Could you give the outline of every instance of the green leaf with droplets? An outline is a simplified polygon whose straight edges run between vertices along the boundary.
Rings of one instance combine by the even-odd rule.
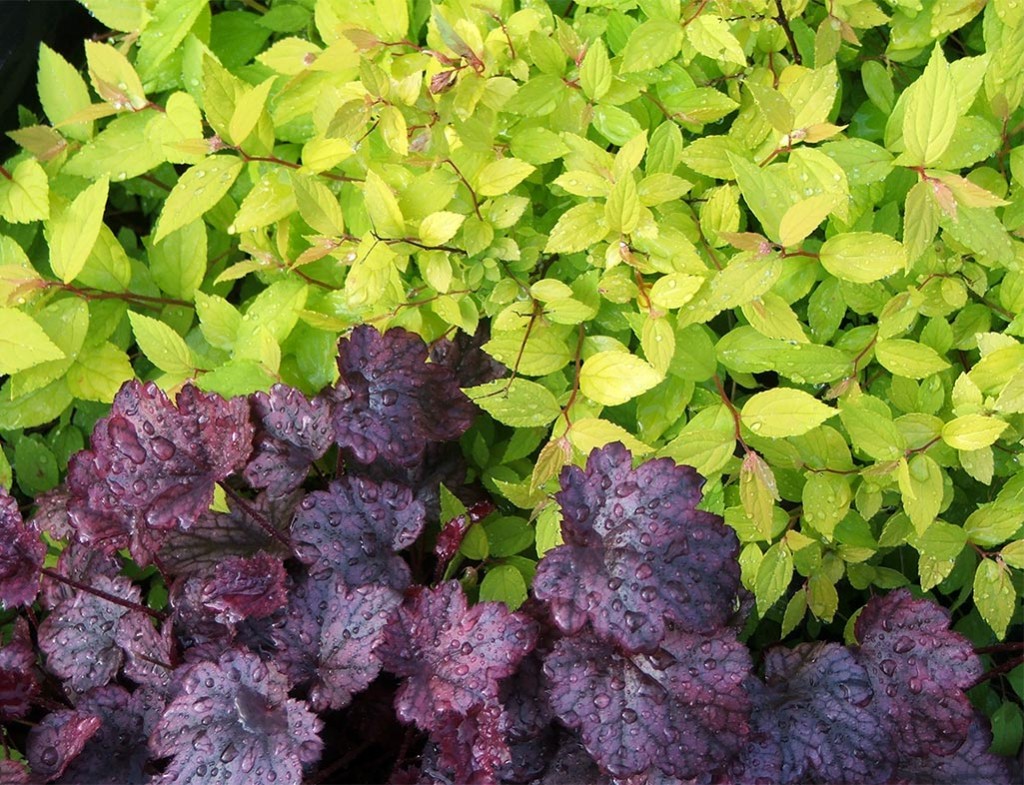
[[[156,226],[153,242],[159,242],[172,232],[200,218],[217,204],[227,193],[242,170],[243,162],[234,156],[212,156],[185,171],[167,197]]]

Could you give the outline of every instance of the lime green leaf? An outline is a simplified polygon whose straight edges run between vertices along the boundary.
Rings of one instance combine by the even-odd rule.
[[[784,612],[781,630],[781,637],[784,638],[790,634],[804,618],[807,608],[807,595],[805,591],[797,591],[790,599]]]
[[[173,298],[192,300],[207,271],[207,236],[205,224],[200,220],[196,220],[168,234],[162,241],[150,245],[148,257],[150,269],[154,280],[163,291]]]
[[[808,581],[806,594],[808,606],[815,617],[826,622],[831,622],[838,608],[838,594],[832,581],[824,575],[819,573],[811,576]]]
[[[788,588],[794,572],[793,558],[790,549],[782,541],[772,545],[764,554],[757,571],[754,588],[758,611],[762,615],[780,599]]]
[[[508,192],[535,171],[535,167],[515,158],[506,158],[487,164],[480,172],[477,179],[477,193],[482,196],[490,197],[502,195]]]
[[[275,77],[269,77],[258,85],[248,90],[238,98],[229,125],[229,138],[234,144],[241,145],[256,126],[262,114],[271,89],[275,81]]]
[[[779,241],[782,246],[789,247],[799,244],[816,229],[834,208],[835,199],[832,195],[820,194],[799,201],[793,205],[783,214],[779,228]]]
[[[1017,597],[1015,588],[1005,567],[992,559],[983,559],[978,566],[973,585],[973,595],[975,604],[980,614],[999,639],[1003,638],[1016,608]]]
[[[536,547],[538,556],[542,557],[549,550],[563,543],[560,514],[558,504],[551,503],[545,506],[538,515],[536,521]]]
[[[908,165],[929,166],[939,159],[946,150],[953,136],[959,114],[956,97],[956,92],[948,64],[943,56],[941,46],[935,44],[931,57],[922,75],[907,91],[905,110],[903,121],[903,138],[906,150],[904,157]]]
[[[44,362],[61,359],[65,356],[63,351],[49,338],[44,330],[31,316],[13,308],[0,307],[0,374],[13,374]]]
[[[762,540],[770,541],[774,511],[774,502],[780,499],[774,474],[768,464],[756,452],[747,452],[740,471],[740,497],[744,511],[753,522]]]
[[[1006,422],[994,417],[977,414],[971,414],[956,418],[946,423],[942,429],[942,440],[950,446],[960,450],[974,450],[989,446],[994,443],[1008,426]]]
[[[157,166],[165,160],[162,141],[167,132],[163,124],[168,122],[164,115],[147,111],[129,113],[116,118],[100,133],[81,149],[68,163],[63,171],[68,173],[91,178],[107,173],[113,180],[121,181],[140,175]],[[157,133],[163,127],[165,133]]]
[[[94,88],[101,98],[118,110],[140,110],[147,106],[148,102],[140,79],[135,69],[124,55],[112,45],[86,39],[85,50],[89,74]]]
[[[638,26],[629,37],[622,55],[621,73],[630,73],[658,67],[669,61],[678,54],[683,38],[682,28],[678,23],[660,19],[651,19]]]
[[[123,383],[134,377],[134,372],[127,354],[121,349],[109,342],[83,349],[67,373],[68,390],[77,398],[105,403],[111,403]]]
[[[706,279],[700,276],[678,273],[670,273],[659,278],[650,289],[649,296],[652,304],[659,308],[670,310],[680,308],[692,299],[704,284]]]
[[[224,350],[231,350],[235,344],[242,317],[240,313],[225,299],[215,295],[209,295],[197,290],[195,294],[195,302],[201,330],[205,338],[210,345]]]
[[[893,423],[891,414],[884,402],[870,396],[863,395],[858,397],[841,401],[840,406],[840,416],[844,427],[850,435],[853,447],[862,451],[876,460],[894,460],[900,457],[906,448],[906,439]]]
[[[201,12],[208,7],[206,0],[160,0],[153,10],[153,16],[145,27],[140,38],[137,65],[142,78],[148,80],[155,77],[159,68],[175,51],[181,44],[195,23]]]
[[[556,418],[560,412],[560,408],[553,394],[546,388],[535,382],[520,378],[510,381],[506,380],[498,380],[464,390],[471,400],[500,422],[515,427],[534,427],[546,425]]]
[[[828,540],[832,540],[836,528],[849,511],[852,495],[849,481],[847,477],[829,472],[815,472],[810,474],[802,490],[803,516],[804,521]]]
[[[299,213],[311,228],[323,235],[331,237],[340,236],[344,231],[343,213],[337,198],[331,190],[316,178],[298,175],[293,175],[291,183],[293,188]]]
[[[504,516],[496,518],[491,518],[483,525],[488,538],[491,557],[506,557],[520,553],[530,547],[534,542],[534,530],[523,517],[516,516]]]
[[[837,413],[836,410],[822,403],[807,393],[791,388],[777,388],[755,394],[742,406],[741,415],[743,424],[760,436],[771,438],[778,438],[800,435],[816,427]]]
[[[650,318],[645,318],[641,333],[641,347],[648,363],[660,374],[664,375],[668,371],[675,353],[676,343],[676,335],[671,323],[665,318]]]
[[[47,117],[53,126],[61,125],[69,118],[90,106],[91,101],[86,84],[77,69],[43,42],[40,46],[38,70],[38,89],[40,102]],[[66,136],[79,141],[86,141],[93,135],[93,122],[62,125],[61,130]]]
[[[515,567],[507,564],[503,564],[491,568],[484,577],[479,589],[479,597],[481,601],[496,601],[503,602],[513,611],[520,607],[527,597],[527,589],[522,573]]]
[[[697,17],[687,28],[687,38],[697,51],[715,60],[722,60],[742,66],[746,65],[746,58],[739,42],[731,31],[727,22],[722,18],[705,13]]]
[[[594,354],[584,362],[581,370],[579,383],[581,392],[595,402],[611,406],[623,403],[647,391],[660,382],[663,376],[646,362],[632,354],[615,351],[605,351]]]
[[[459,230],[466,219],[465,215],[449,211],[440,211],[428,215],[421,221],[418,232],[420,240],[426,245],[437,246],[444,244],[451,240]]]
[[[489,543],[485,532],[483,526],[477,524],[470,527],[463,539],[460,547],[460,551],[463,555],[472,560],[479,561],[486,559],[489,555]]]
[[[641,217],[641,210],[635,182],[631,174],[626,174],[619,179],[612,188],[605,206],[605,217],[607,225],[610,230],[624,234],[630,234],[636,229]]]
[[[1000,552],[1000,556],[1006,563],[1015,568],[1024,570],[1024,540],[1018,540],[1005,545]]]
[[[931,457],[920,453],[914,455],[909,462],[901,458],[897,475],[903,503],[904,510],[913,524],[918,535],[923,535],[932,524],[940,510],[943,496],[943,473],[939,466]]]
[[[376,172],[369,170],[364,185],[364,196],[366,208],[375,232],[385,237],[401,237],[404,233],[404,218],[397,200],[392,190]]]
[[[199,388],[208,392],[215,392],[225,397],[232,397],[238,395],[247,395],[253,392],[269,390],[276,380],[259,361],[251,359],[233,359],[198,377],[196,383]]]
[[[12,223],[25,223],[48,218],[50,213],[49,204],[49,183],[46,173],[38,162],[32,158],[27,158],[18,163],[8,177],[0,177],[0,217]]]
[[[645,455],[651,452],[651,447],[638,439],[620,426],[600,418],[590,417],[576,420],[568,432],[568,437],[573,446],[584,456],[589,455],[594,450],[616,441],[620,442],[635,455]]]
[[[147,358],[158,368],[168,374],[184,376],[191,376],[195,371],[195,362],[191,351],[181,336],[166,324],[156,319],[133,312],[129,312],[129,319],[138,345]]]
[[[869,283],[886,277],[902,270],[906,263],[906,253],[902,245],[891,237],[879,233],[863,232],[846,232],[827,239],[820,249],[820,260],[823,267],[830,273],[840,279],[857,283]]]
[[[930,183],[921,180],[913,186],[907,194],[905,205],[903,242],[907,253],[908,261],[912,262],[919,258],[935,237],[939,225],[937,208]]]
[[[949,367],[949,363],[929,346],[913,341],[902,339],[886,339],[877,342],[874,348],[876,360],[885,368],[895,375],[908,378],[919,379],[927,378]]]
[[[579,73],[580,85],[585,95],[592,101],[599,101],[608,91],[612,82],[612,71],[604,41],[599,38],[590,45],[582,61]]]
[[[552,229],[545,248],[545,253],[571,253],[581,251],[598,242],[607,234],[608,229],[605,219],[604,205],[590,202],[574,206],[561,215]]]
[[[260,179],[244,198],[233,221],[228,228],[228,233],[239,233],[262,227],[280,220],[294,212],[298,208],[292,181],[283,171],[270,171]]]
[[[66,379],[62,377],[43,388],[19,397],[12,397],[8,394],[0,396],[0,429],[5,430],[36,427],[51,421],[60,415],[72,402],[73,398],[68,389]]]
[[[129,32],[140,30],[145,26],[149,18],[147,8],[148,4],[136,2],[132,0],[88,0],[88,3],[84,3],[90,12],[101,24],[118,31]]]
[[[50,228],[50,261],[53,271],[66,283],[75,279],[81,271],[97,240],[101,228],[108,195],[109,181],[106,177],[102,178],[81,192],[67,209],[55,217]]]
[[[228,191],[241,171],[244,163],[237,158],[229,156],[213,156],[190,168],[183,174],[166,199],[156,226],[153,242],[159,242],[172,232],[200,218],[218,202]]]

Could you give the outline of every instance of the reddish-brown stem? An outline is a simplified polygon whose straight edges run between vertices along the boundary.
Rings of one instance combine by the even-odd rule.
[[[450,166],[467,189],[470,195],[474,211],[478,219],[483,220],[477,195],[472,187],[459,168],[449,157],[441,161]]]
[[[792,54],[794,63],[798,65],[802,65],[802,58],[796,43],[795,38],[782,4],[782,0],[775,0],[775,5],[778,13],[776,20],[785,32],[790,50]]]
[[[998,653],[1009,651],[1024,651],[1024,641],[1013,641],[982,647],[975,648],[975,653],[979,655],[985,654]]]
[[[50,568],[42,567],[41,572],[49,578],[68,585],[81,591],[91,594],[104,600],[128,609],[142,612],[159,621],[163,621],[167,618],[165,614],[138,603],[133,602],[88,585],[64,575]]]
[[[582,346],[585,335],[582,323],[578,325],[577,344],[574,359],[574,373],[572,390],[568,399],[561,412],[566,422],[567,430],[571,427],[572,424],[569,418],[569,411],[575,402],[578,396],[580,387],[580,376],[582,360]]]
[[[13,178],[10,172],[4,167],[0,165],[0,174],[9,181],[13,181]]]
[[[190,302],[173,298],[156,297],[127,292],[106,292],[93,289],[89,287],[79,287],[57,281],[46,281],[44,287],[49,288],[56,287],[81,297],[87,300],[105,300],[114,299],[136,304],[157,307],[168,305],[183,307],[194,308],[194,304]]]
[[[985,673],[973,682],[968,689],[970,689],[986,681],[1008,672],[1020,665],[1024,663],[1024,656],[1020,656],[1009,660],[999,665],[994,667]]]
[[[292,544],[284,535],[273,526],[269,520],[246,499],[227,484],[222,484],[221,486],[227,496],[239,506],[247,515],[270,535],[284,546],[288,551],[292,551]]]
[[[720,397],[732,416],[734,424],[734,437],[746,454],[750,454],[751,450],[745,442],[741,435],[741,416],[739,412],[735,407],[725,390],[723,385],[717,373],[712,377]]]
[[[172,190],[172,187],[162,182],[150,173],[146,173],[139,176],[140,179],[150,183],[159,188],[168,192]]]

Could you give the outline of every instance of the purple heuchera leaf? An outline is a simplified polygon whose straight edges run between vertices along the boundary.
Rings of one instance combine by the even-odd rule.
[[[0,783],[7,785],[32,785],[39,780],[32,779],[24,762],[8,759],[0,759]]]
[[[381,663],[375,652],[392,612],[402,599],[394,590],[382,585],[366,585],[351,589],[333,572],[320,579],[307,578],[299,582],[291,592],[287,615],[283,621],[275,625],[272,635],[277,651],[275,661],[294,684],[311,683],[309,701],[314,710],[339,709],[347,705],[355,694],[365,689],[380,673]]]
[[[427,346],[419,336],[400,328],[381,334],[371,327],[364,325],[355,328],[349,337],[340,341],[338,363],[340,378],[327,394],[331,402],[334,438],[338,445],[351,451],[358,463],[369,464],[380,459],[397,466],[409,467],[420,463],[427,443],[456,440],[469,427],[475,415],[475,407],[461,391],[454,373],[448,367],[427,362]]]
[[[549,761],[542,777],[535,781],[530,785],[565,785],[569,783],[586,783],[586,785],[610,785],[611,780],[599,769],[593,759],[587,752],[576,734],[563,731],[556,751]]]
[[[86,711],[60,711],[50,713],[29,731],[27,742],[27,757],[33,775],[43,781],[48,782],[59,778],[89,740],[100,728],[102,721],[100,717]]]
[[[744,684],[751,668],[748,650],[736,640],[734,631],[720,630],[716,638],[678,631],[669,626],[660,649],[650,654],[625,655],[588,631],[558,642],[543,666],[550,685],[550,700],[555,713],[569,728],[579,729],[585,748],[609,774],[615,777],[638,775],[656,767],[671,776],[686,778],[723,767],[742,747],[746,740],[750,707]]]
[[[117,638],[125,656],[123,668],[124,675],[137,684],[148,686],[161,693],[165,693],[171,679],[175,648],[171,624],[166,622],[160,630],[154,627],[153,620],[145,614],[128,612],[118,620]]]
[[[225,624],[233,624],[247,618],[265,618],[288,603],[284,585],[286,574],[281,560],[266,554],[259,554],[249,558],[233,557],[217,565],[214,577],[204,584],[201,595],[201,602],[207,609],[216,613],[217,620]]]
[[[40,687],[35,667],[36,655],[26,619],[18,618],[15,623],[11,640],[0,649],[0,721],[7,721],[24,717],[30,710],[32,701],[39,692]]]
[[[435,589],[421,589],[397,610],[395,622],[386,628],[383,643],[377,651],[387,670],[408,678],[396,695],[396,710],[401,721],[414,723],[424,730],[436,730],[447,712],[464,716],[498,696],[499,680],[513,674],[520,661],[534,648],[537,632],[535,623],[521,614],[510,612],[503,603],[481,602],[469,608],[461,586],[457,581],[447,581]]]
[[[123,655],[117,633],[119,620],[127,613],[140,613],[85,591],[76,591],[72,597],[60,603],[39,627],[39,646],[47,655],[46,667],[51,672],[67,682],[71,691],[78,693],[106,684],[115,676],[122,663]],[[140,603],[140,590],[125,577],[111,578],[100,576],[95,579],[93,588],[133,603]]]
[[[68,517],[67,504],[71,497],[65,485],[61,485],[35,498],[36,509],[28,524],[31,528],[40,533],[45,532],[55,539],[62,540],[70,540],[74,538],[74,530]]]
[[[37,533],[25,525],[16,502],[8,493],[6,489],[0,486],[0,603],[6,608],[31,604],[35,599],[39,591],[40,572],[47,548]]]
[[[266,488],[269,496],[280,497],[295,489],[304,481],[313,462],[323,456],[333,441],[329,406],[325,398],[317,398],[310,401],[298,390],[283,384],[275,384],[269,393],[257,392],[250,397],[253,418],[256,424],[256,435],[253,453],[244,471],[244,477],[253,488]]]
[[[370,583],[384,583],[400,591],[408,586],[410,578],[408,565],[394,553],[411,545],[418,538],[424,523],[424,505],[414,500],[410,489],[388,482],[378,484],[365,478],[346,477],[331,483],[328,490],[311,493],[303,499],[292,525],[292,537],[298,558],[311,566],[311,573],[317,574],[330,570],[338,572],[349,587]]]
[[[495,785],[499,782],[497,773],[511,763],[511,753],[506,740],[507,721],[501,706],[495,699],[472,710],[467,716],[447,715],[449,725],[432,734],[438,746],[438,766],[452,772],[451,781],[466,785]]]
[[[701,480],[690,467],[677,466],[669,459],[652,460],[633,470],[629,451],[618,442],[591,453],[585,470],[568,466],[561,475],[562,490],[555,496],[562,507],[564,544],[547,552],[539,564],[533,586],[536,597],[549,601],[556,624],[566,633],[577,632],[588,618],[599,636],[616,642],[631,652],[654,650],[661,641],[667,619],[693,632],[706,632],[722,626],[730,616],[739,582],[737,536],[714,515],[698,510]]]
[[[284,558],[290,555],[276,538],[271,537],[247,512],[238,508],[233,500],[228,498],[229,513],[207,511],[187,530],[174,530],[169,532],[159,554],[162,569],[173,575],[208,575],[224,560],[233,557],[253,556],[261,551]],[[286,536],[302,492],[296,492],[275,499],[262,492],[249,504],[254,508],[282,534]]]
[[[145,768],[150,759],[147,741],[161,714],[163,702],[160,696],[149,690],[141,690],[131,693],[119,686],[109,685],[91,691],[85,695],[76,707],[77,712],[98,717],[102,722],[97,732],[88,739],[77,756],[70,762],[59,781],[68,785],[109,782],[121,785],[144,785],[151,780]]]
[[[86,585],[94,585],[98,577],[113,579],[121,573],[120,559],[116,556],[72,540],[62,552],[53,571],[64,578]],[[73,598],[78,590],[66,581],[50,576],[43,576],[40,599],[42,604],[51,610],[65,600]]]
[[[951,754],[963,741],[973,717],[973,709],[964,692],[982,673],[981,665],[968,639],[949,629],[949,612],[929,600],[914,600],[908,590],[900,589],[869,601],[857,619],[855,633],[860,643],[859,660],[866,670],[880,708],[875,711],[888,724],[901,752],[913,756]]]
[[[891,785],[917,785],[922,782],[931,785],[1008,785],[1021,782],[1019,771],[1014,778],[1009,759],[989,752],[993,737],[988,728],[988,721],[981,712],[976,712],[968,728],[966,739],[955,752],[947,756],[927,755],[923,757],[907,756],[903,760]]]
[[[168,785],[189,781],[192,785],[247,785],[254,782],[275,782],[279,785],[298,785],[302,778],[302,768],[318,762],[323,745],[318,735],[323,723],[302,702],[288,698],[288,680],[272,663],[264,663],[254,654],[229,650],[215,662],[204,662],[188,668],[182,676],[178,693],[166,708],[150,739],[150,747],[155,756],[172,758],[158,783]]]
[[[758,691],[759,698],[752,716],[752,744],[748,745],[746,758],[733,768],[733,778],[739,783],[755,783],[765,776],[775,783],[823,782],[854,785],[888,782],[897,758],[888,731],[875,714],[874,693],[866,673],[848,648],[834,643],[804,643],[793,649],[778,647],[767,652],[765,659],[766,689]]]
[[[137,563],[148,564],[168,529],[189,527],[212,504],[214,485],[242,466],[251,451],[253,431],[246,399],[239,398],[225,402],[219,395],[202,393],[189,384],[179,392],[175,406],[154,383],[141,384],[135,381],[126,383],[116,395],[110,415],[96,424],[91,441],[91,450],[80,452],[69,462],[68,485],[72,497],[67,508],[81,540],[97,544],[109,551],[128,547]]]
[[[482,321],[475,334],[471,336],[459,330],[453,339],[443,338],[431,343],[429,354],[431,362],[450,368],[455,375],[461,387],[470,387],[484,384],[502,377],[508,373],[508,368],[483,351],[482,346],[489,340],[489,333]]]

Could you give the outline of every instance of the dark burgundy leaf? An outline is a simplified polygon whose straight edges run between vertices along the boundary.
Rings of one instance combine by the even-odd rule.
[[[249,558],[234,557],[218,564],[213,578],[204,584],[200,599],[205,608],[216,613],[217,620],[225,624],[233,624],[247,618],[265,618],[288,603],[284,585],[286,575],[282,562],[277,558],[261,553]]]
[[[71,497],[65,485],[61,485],[35,498],[36,510],[28,524],[31,528],[40,533],[45,532],[55,539],[60,540],[70,540],[74,538],[74,530],[68,517],[67,504]]]
[[[83,591],[76,591],[72,597],[60,603],[39,627],[39,646],[47,655],[46,666],[49,671],[67,682],[72,693],[79,693],[105,684],[115,676],[122,663],[123,655],[117,633],[119,620],[127,613],[141,613]],[[95,579],[94,588],[133,603],[140,603],[140,590],[126,578],[120,577],[112,579],[100,576]]]
[[[173,575],[210,575],[220,563],[229,558],[252,556],[262,551],[283,558],[289,556],[280,543],[229,498],[230,513],[207,511],[187,530],[174,530],[168,533],[159,557],[163,570]],[[287,534],[302,492],[296,492],[280,498],[271,498],[264,492],[248,503],[283,535]]]
[[[397,466],[408,467],[421,463],[427,443],[456,440],[469,427],[475,415],[475,407],[461,391],[455,374],[445,366],[427,362],[427,346],[419,336],[400,328],[381,334],[371,327],[361,324],[339,343],[339,381],[326,393],[332,405],[332,421],[335,441],[343,448],[350,450],[359,463],[368,464],[380,459]]]
[[[98,577],[114,579],[121,573],[121,564],[117,556],[73,540],[63,549],[54,570],[62,576],[85,585],[94,585]],[[44,575],[40,598],[43,605],[51,610],[62,602],[75,596],[77,590],[67,582]]]
[[[338,572],[349,587],[378,582],[402,591],[410,581],[408,565],[394,553],[410,545],[418,538],[424,523],[423,504],[413,500],[410,489],[388,482],[378,484],[365,478],[345,477],[331,483],[328,490],[309,494],[302,502],[292,525],[292,537],[298,558],[311,566],[311,573],[317,574],[330,570]]]
[[[381,663],[374,650],[380,642],[391,613],[402,600],[398,593],[384,585],[366,585],[351,589],[333,572],[320,579],[308,578],[299,582],[291,592],[287,617],[274,627],[273,638],[277,653],[275,661],[294,684],[311,683],[309,699],[314,710],[339,709],[347,705],[355,694],[365,689],[380,673]]]
[[[988,722],[982,714],[976,712],[968,728],[966,739],[955,752],[947,756],[928,755],[921,757],[908,756],[903,759],[892,785],[917,785],[922,782],[931,785],[1009,785],[1022,782],[1019,772],[1014,776],[1009,759],[988,752],[993,738],[988,728]]]
[[[39,592],[40,572],[47,548],[37,533],[25,525],[16,502],[4,488],[0,485],[0,603],[6,608],[32,604]]]
[[[163,701],[159,695],[149,690],[138,690],[133,694],[119,686],[110,685],[89,691],[77,705],[77,711],[98,717],[102,723],[97,732],[88,739],[78,755],[70,762],[59,782],[68,785],[83,785],[87,783],[116,783],[120,785],[144,785],[150,781],[150,775],[144,770],[150,758],[147,741],[159,718],[163,708]]]
[[[0,721],[7,721],[24,717],[30,710],[32,701],[39,692],[40,687],[35,666],[36,656],[26,619],[20,618],[15,622],[11,640],[0,649]]]
[[[543,734],[523,741],[513,741],[509,735],[510,763],[501,770],[500,777],[504,783],[529,783],[542,775],[548,763],[556,753],[559,736],[558,726],[550,725]]]
[[[449,715],[449,725],[434,733],[433,737],[439,746],[438,765],[452,772],[451,781],[466,785],[498,785],[497,773],[511,763],[511,755],[506,739],[505,728],[507,724],[501,706],[495,699],[473,710],[467,716]]]
[[[630,453],[618,442],[590,454],[585,471],[573,466],[563,470],[558,500],[562,508],[564,544],[547,552],[539,564],[533,586],[536,597],[550,602],[554,619],[563,632],[576,633],[589,618],[597,634],[633,652],[654,650],[664,635],[666,619],[688,630],[702,633],[723,626],[732,612],[739,582],[737,537],[718,517],[696,509],[702,481],[692,469],[665,459],[652,460],[632,470]]]
[[[929,600],[914,600],[907,589],[899,589],[885,596],[872,598],[857,619],[855,634],[860,643],[859,660],[866,670],[879,703],[876,713],[887,722],[901,752],[913,756],[951,754],[963,741],[973,717],[971,704],[963,692],[982,674],[982,667],[968,639],[949,629],[949,612]]]
[[[448,581],[437,588],[420,590],[398,609],[394,623],[388,626],[378,653],[386,669],[407,679],[396,696],[396,710],[401,721],[414,723],[425,730],[435,730],[447,712],[464,716],[498,696],[499,680],[512,674],[524,656],[532,650],[536,639],[536,623],[520,614],[510,612],[503,603],[481,602],[469,609],[461,585],[456,581]]]
[[[169,529],[190,527],[211,505],[215,485],[243,465],[251,450],[253,431],[246,399],[238,398],[226,402],[216,394],[205,394],[188,384],[179,392],[175,406],[154,383],[132,382],[127,382],[116,395],[110,415],[96,423],[91,440],[91,450],[77,453],[68,465],[68,487],[72,497],[67,508],[79,538],[110,551],[128,547],[137,563],[148,564]]]
[[[40,781],[32,778],[26,766],[23,762],[10,759],[0,759],[0,783],[7,785],[31,785]]]
[[[536,649],[523,659],[517,671],[510,677],[502,681],[500,695],[509,720],[509,735],[512,740],[519,741],[539,736],[545,733],[554,717],[548,698],[542,670],[543,658]]]
[[[582,785],[610,785],[611,781],[598,767],[592,757],[588,754],[580,740],[575,734],[563,731],[557,751],[548,763],[543,776],[531,783],[531,785],[568,785],[573,782]]]
[[[559,641],[543,666],[551,688],[550,699],[555,714],[570,728],[579,729],[585,748],[611,776],[620,777],[641,774],[654,766],[674,777],[687,778],[721,767],[742,748],[747,735],[750,704],[743,684],[750,671],[749,653],[731,631],[720,631],[717,638],[677,631],[670,626],[659,650],[649,654],[625,655],[588,631]]]
[[[482,350],[482,346],[489,340],[489,333],[483,321],[476,332],[473,337],[459,330],[453,339],[443,338],[431,344],[429,354],[431,362],[450,368],[455,375],[461,387],[470,387],[480,385],[504,377],[509,369]]]
[[[298,487],[304,481],[313,462],[322,457],[333,441],[329,406],[325,398],[317,398],[310,401],[298,390],[283,384],[275,384],[269,393],[256,392],[250,398],[256,429],[254,451],[244,471],[244,477],[253,488],[265,488],[271,497],[283,496]]]
[[[117,639],[125,655],[123,670],[125,675],[137,684],[148,686],[162,693],[166,692],[171,679],[172,671],[170,667],[175,662],[174,641],[171,623],[166,623],[160,631],[155,627],[152,619],[145,614],[128,612],[118,620]]]
[[[793,649],[778,647],[769,651],[764,659],[767,689],[763,691],[752,716],[753,736],[757,743],[748,746],[746,759],[734,769],[734,779],[742,783],[754,783],[770,773],[774,782],[785,783],[825,782],[846,785],[885,783],[892,773],[897,757],[888,730],[875,714],[874,693],[867,675],[848,648],[832,643],[804,643]],[[769,761],[778,761],[778,768],[766,766]]]
[[[98,716],[84,711],[60,711],[49,714],[30,730],[27,739],[27,758],[33,775],[43,781],[49,782],[58,778],[81,751],[90,738],[99,730],[103,720]]]
[[[155,756],[172,758],[158,783],[166,785],[188,782],[192,785],[247,785],[254,782],[275,782],[279,785],[298,785],[302,778],[302,769],[318,762],[323,744],[318,735],[322,724],[303,702],[287,698],[288,680],[273,664],[262,662],[255,654],[229,651],[216,662],[204,662],[190,667],[181,677],[180,689],[165,711],[150,739],[150,747]]]

